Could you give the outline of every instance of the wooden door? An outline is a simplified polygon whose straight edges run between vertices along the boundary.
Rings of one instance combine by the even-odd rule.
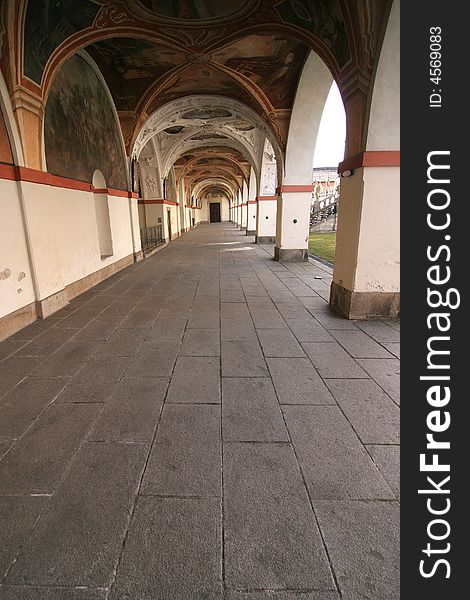
[[[218,202],[216,203],[210,203],[210,222],[213,223],[219,223],[221,222],[221,218],[220,203]]]

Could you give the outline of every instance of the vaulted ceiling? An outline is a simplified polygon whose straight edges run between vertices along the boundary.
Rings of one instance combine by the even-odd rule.
[[[61,0],[53,2],[46,0],[9,0],[20,23],[24,16],[24,30],[16,42],[22,49],[23,64],[16,85],[23,86],[45,101],[55,74],[63,61],[76,52],[84,49],[96,63],[111,91],[119,116],[128,154],[146,145],[150,131],[176,166],[196,148],[224,147],[230,152],[238,152],[237,169],[220,154],[220,159],[236,180],[235,170],[243,171],[261,151],[267,137],[277,155],[285,149],[290,116],[300,75],[307,56],[312,49],[321,56],[338,82],[344,98],[355,89],[366,89],[372,73],[390,0]],[[189,114],[167,115],[155,125],[156,115],[174,102],[198,95],[206,99],[196,110],[226,110],[228,114],[210,115],[207,119]],[[234,104],[245,106],[246,112],[234,110]],[[213,163],[212,168],[222,169],[222,165]]]

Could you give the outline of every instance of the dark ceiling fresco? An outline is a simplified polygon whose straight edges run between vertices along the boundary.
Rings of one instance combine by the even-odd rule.
[[[184,62],[186,58],[185,54],[168,46],[134,38],[113,38],[90,45],[87,49],[92,57],[96,61],[110,88],[118,110],[131,110],[135,108],[140,98],[151,85],[171,70]]]
[[[25,14],[23,34],[19,41],[25,48],[17,55],[23,59],[23,72],[15,85],[26,88],[45,103],[61,64],[76,52],[85,49],[97,64],[112,94],[118,112],[127,152],[131,153],[135,142],[151,115],[164,105],[174,100],[193,95],[221,96],[235,100],[252,109],[272,129],[275,142],[281,151],[285,150],[290,117],[300,76],[308,54],[312,50],[319,54],[337,81],[344,100],[358,93],[361,100],[355,101],[355,112],[366,112],[369,91],[391,0],[53,0],[8,0],[19,15]],[[350,136],[352,140],[361,140],[362,125],[356,118],[358,131]],[[242,131],[249,132],[253,125],[250,121]]]
[[[237,14],[250,7],[254,3],[246,0],[141,0],[141,3],[152,11],[156,16],[176,19],[177,21],[196,20],[215,20],[232,16]]]
[[[102,8],[102,3],[91,0],[57,0],[53,2],[46,0],[30,0],[28,3],[25,22],[24,74],[37,83],[40,83],[45,64],[53,52],[62,42],[75,33],[92,25],[98,13]]]

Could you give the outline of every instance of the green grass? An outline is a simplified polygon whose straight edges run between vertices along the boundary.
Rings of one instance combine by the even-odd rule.
[[[314,233],[310,235],[309,242],[309,253],[332,263],[334,262],[336,243],[336,232],[326,232],[324,233]]]

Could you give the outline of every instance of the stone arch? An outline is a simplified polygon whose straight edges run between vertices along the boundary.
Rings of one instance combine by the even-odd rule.
[[[8,91],[3,75],[0,70],[0,118],[3,121],[6,135],[11,153],[12,163],[19,166],[24,166],[24,159],[21,139],[16,120],[14,116]]]
[[[400,0],[393,1],[376,70],[370,101],[364,148],[362,152],[346,159],[338,168],[343,175],[341,182],[341,201],[338,213],[338,231],[335,262],[330,302],[339,313],[350,318],[369,318],[377,315],[395,317],[399,314],[400,266],[400,222],[399,95],[400,80],[399,73],[399,22]]]
[[[321,58],[312,51],[307,59],[299,81],[292,112],[286,150],[284,175],[279,188],[279,194],[277,203],[276,226],[275,258],[279,260],[308,260],[309,219],[312,184],[312,167],[318,131],[327,97],[333,81],[333,76]]]

